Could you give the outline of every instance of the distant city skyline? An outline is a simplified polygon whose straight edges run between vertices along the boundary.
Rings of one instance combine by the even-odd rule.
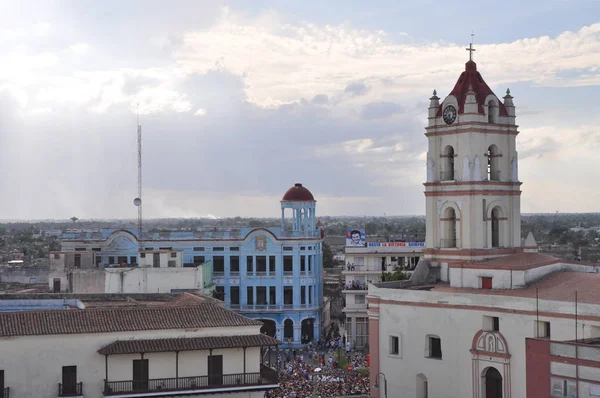
[[[318,215],[424,215],[424,196],[427,106],[433,89],[445,98],[464,69],[470,35],[474,31],[474,58],[483,77],[500,98],[509,87],[515,103],[520,133],[517,139],[523,213],[597,212],[600,195],[596,157],[600,146],[600,90],[600,1],[506,1],[502,6],[467,0],[458,7],[439,7],[439,3],[332,1],[278,2],[266,0],[191,1],[9,2],[1,4],[0,111],[0,218],[9,220],[92,219],[135,219],[137,211],[132,202],[137,193],[136,142],[136,112],[139,106],[144,139],[144,218],[204,217],[278,217],[281,197],[296,181],[304,184],[318,200]]]

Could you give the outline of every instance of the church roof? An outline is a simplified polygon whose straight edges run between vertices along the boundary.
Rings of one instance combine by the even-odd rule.
[[[316,202],[311,192],[300,183],[297,183],[287,191],[284,195],[281,202],[289,201]]]
[[[596,273],[582,272],[554,272],[524,288],[516,289],[496,289],[492,290],[484,289],[460,288],[453,288],[447,285],[437,285],[431,290],[435,292],[458,293],[482,295],[509,296],[513,297],[536,298],[536,288],[539,300],[549,300],[569,302],[573,302],[575,298],[575,291],[578,291],[578,302],[583,303],[600,304],[600,289],[598,289],[600,282],[600,274]]]
[[[497,98],[493,92],[485,82],[477,69],[476,63],[472,61],[468,61],[465,65],[465,70],[460,76],[453,89],[449,95],[452,95],[456,97],[458,102],[458,113],[460,114],[464,113],[464,105],[466,101],[467,93],[471,87],[475,95],[478,106],[478,113],[484,114],[485,101],[488,95],[493,95]],[[507,116],[508,114],[503,103],[498,98],[499,110],[499,116]],[[437,116],[442,116],[442,106],[440,105]]]

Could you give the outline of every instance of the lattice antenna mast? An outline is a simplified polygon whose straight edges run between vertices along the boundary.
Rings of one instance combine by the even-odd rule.
[[[143,235],[142,208],[142,129],[139,120],[139,105],[138,103],[137,122],[137,143],[138,177],[138,197],[134,200],[134,204],[138,209],[138,218],[139,248],[141,252],[143,249]]]

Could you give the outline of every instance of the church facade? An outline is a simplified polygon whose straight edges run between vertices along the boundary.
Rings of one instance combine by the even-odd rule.
[[[370,284],[368,293],[371,359],[372,397],[385,397],[385,390],[394,392],[393,396],[424,398],[441,397],[498,398],[525,398],[543,382],[545,391],[550,391],[550,382],[570,387],[553,393],[553,397],[588,397],[591,388],[600,388],[600,372],[590,371],[584,383],[573,387],[570,366],[554,366],[544,378],[527,377],[527,362],[534,360],[526,355],[526,339],[531,338],[565,341],[600,337],[600,297],[596,294],[600,281],[600,267],[581,263],[572,263],[538,253],[537,244],[530,232],[525,240],[521,236],[520,202],[521,186],[518,176],[518,167],[516,111],[510,91],[501,99],[494,94],[470,58],[449,94],[442,101],[435,92],[430,99],[426,132],[428,146],[425,191],[427,226],[424,257],[417,266],[410,281]]]
[[[281,201],[281,223],[279,227],[238,229],[226,228],[184,232],[145,232],[141,243],[136,230],[103,230],[96,233],[89,232],[62,236],[62,251],[83,258],[90,257],[91,268],[108,275],[106,270],[150,267],[158,269],[164,267],[162,256],[167,255],[168,268],[162,268],[161,293],[167,283],[169,291],[179,291],[189,289],[188,283],[179,284],[174,276],[182,273],[182,269],[202,266],[210,270],[210,275],[204,276],[204,281],[212,280],[215,296],[223,300],[226,308],[237,311],[248,317],[261,320],[264,324],[262,331],[293,347],[321,337],[321,307],[323,299],[322,276],[322,233],[316,220],[316,201],[310,191],[300,184],[296,184],[286,192]],[[139,282],[146,284],[136,292],[145,293],[154,292],[147,278]],[[77,257],[70,267],[76,275],[77,271]],[[169,271],[173,271],[172,283],[168,285]]]

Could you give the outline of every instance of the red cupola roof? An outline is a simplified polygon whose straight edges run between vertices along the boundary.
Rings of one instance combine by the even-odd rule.
[[[284,195],[281,201],[301,201],[308,202],[306,201],[316,202],[311,192],[300,183],[297,183],[287,191]]]
[[[457,113],[461,114],[464,113],[464,106],[469,88],[471,87],[475,95],[478,106],[478,113],[483,114],[485,113],[484,109],[486,97],[489,95],[495,95],[483,79],[481,75],[477,70],[476,62],[468,61],[465,66],[465,70],[460,76],[458,80],[450,94],[457,98],[459,108]],[[499,112],[499,116],[507,116],[508,114],[503,103],[498,98]],[[442,106],[440,105],[437,116],[442,116]]]

